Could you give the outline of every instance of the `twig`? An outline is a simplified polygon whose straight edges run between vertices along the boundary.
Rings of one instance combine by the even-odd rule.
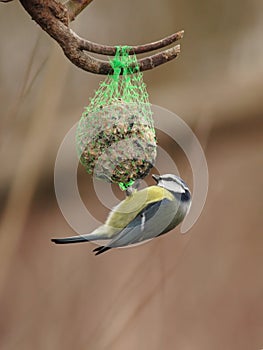
[[[130,50],[129,53],[132,54],[139,54],[148,52],[152,51],[168,46],[177,41],[183,38],[184,32],[183,30],[166,37],[162,39],[151,43],[140,45],[134,46],[130,46]],[[113,56],[116,52],[116,46],[101,45],[87,40],[80,37],[75,34],[76,35],[76,39],[79,41],[79,45],[80,49],[88,51],[94,53]]]
[[[63,5],[67,8],[68,12],[69,21],[73,21],[78,14],[87,6],[94,0],[69,0]]]
[[[68,10],[64,5],[53,0],[19,0],[27,12],[31,15],[32,19],[38,23],[44,31],[57,41],[70,61],[78,67],[86,71],[102,75],[112,74],[112,67],[108,61],[100,60],[91,56],[83,50],[114,55],[116,49],[113,47],[100,45],[95,43],[88,42],[81,38],[73,31],[68,27],[69,21]],[[139,60],[139,67],[141,71],[144,71],[152,69],[177,57],[180,51],[180,46],[176,44],[176,46],[159,53]],[[139,53],[148,52],[169,45],[183,36],[183,31],[181,31],[161,40],[149,44],[132,47],[132,52]]]

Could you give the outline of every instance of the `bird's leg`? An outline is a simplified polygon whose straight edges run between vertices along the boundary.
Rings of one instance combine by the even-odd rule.
[[[136,191],[137,191],[140,185],[140,181],[141,181],[139,178],[137,181],[136,179],[132,186],[130,186],[125,190],[126,196],[129,196]]]

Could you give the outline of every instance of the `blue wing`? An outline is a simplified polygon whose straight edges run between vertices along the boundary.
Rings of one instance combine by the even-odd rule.
[[[143,211],[139,214],[121,231],[105,246],[101,246],[95,249],[96,255],[100,254],[112,248],[130,245],[151,239],[167,231],[167,227],[171,224],[175,216],[178,205],[177,201],[171,201],[167,199],[164,199],[161,201],[149,204]]]

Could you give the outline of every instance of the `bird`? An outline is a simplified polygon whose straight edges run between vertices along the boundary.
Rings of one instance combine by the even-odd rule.
[[[111,210],[105,223],[90,233],[66,238],[54,238],[50,240],[57,244],[65,244],[94,241],[107,240],[106,244],[101,245],[94,249],[95,255],[101,254],[111,249],[140,243],[162,235],[170,231],[183,221],[189,210],[191,205],[191,193],[186,183],[179,177],[173,174],[155,175],[154,173],[151,177],[156,181],[156,185],[150,186],[133,192],[116,206]]]

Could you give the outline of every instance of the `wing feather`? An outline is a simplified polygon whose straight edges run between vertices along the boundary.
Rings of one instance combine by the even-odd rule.
[[[153,203],[162,201],[164,199],[173,200],[173,196],[170,192],[165,189],[158,186],[151,186],[142,190],[135,192],[124,200],[112,210],[105,224],[105,225],[116,228],[122,229],[128,225],[141,211],[149,205]]]
[[[173,220],[176,212],[177,203],[166,198],[162,199],[164,200],[155,203],[151,203],[140,213],[120,232],[110,241],[107,245],[96,248],[96,255],[100,254],[111,248],[126,246],[132,244],[138,243],[142,241],[151,239],[163,233]],[[160,219],[156,221],[155,215],[159,215]]]

